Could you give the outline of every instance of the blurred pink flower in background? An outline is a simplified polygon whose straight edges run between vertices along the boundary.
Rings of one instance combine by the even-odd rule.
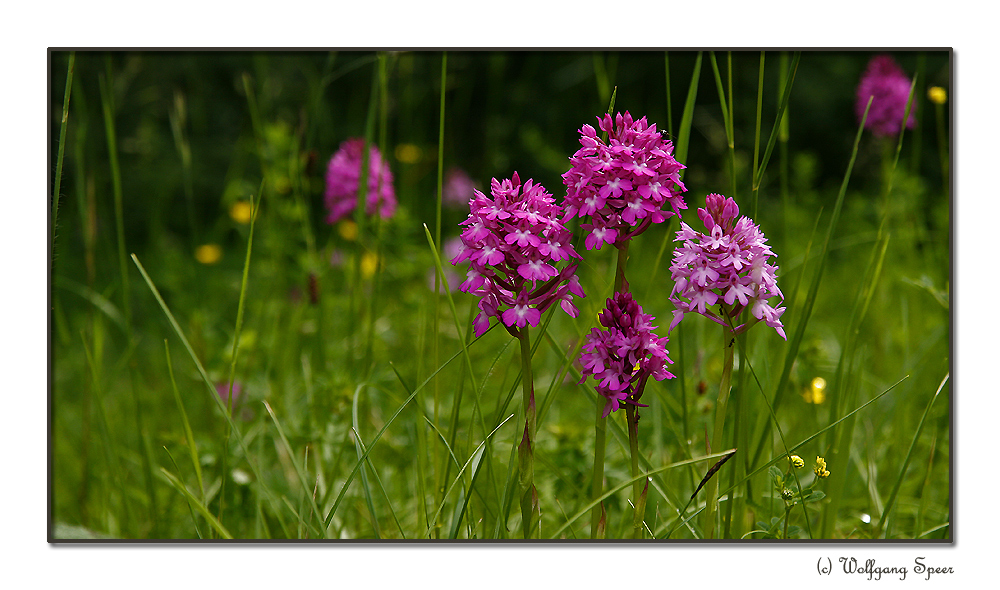
[[[329,162],[326,178],[325,204],[329,212],[326,222],[332,224],[350,215],[356,209],[364,143],[362,137],[345,140]],[[366,214],[373,215],[377,212],[384,219],[392,216],[397,205],[393,185],[393,177],[388,163],[383,160],[377,147],[371,144],[369,152],[369,170],[367,176]]]
[[[898,134],[901,130],[911,86],[911,81],[890,55],[875,55],[870,61],[857,87],[856,100],[856,114],[860,122],[870,97],[872,101],[864,127],[878,136],[893,136]],[[915,116],[917,101],[914,95],[910,111],[910,115],[906,122],[906,128],[914,128],[916,123]]]

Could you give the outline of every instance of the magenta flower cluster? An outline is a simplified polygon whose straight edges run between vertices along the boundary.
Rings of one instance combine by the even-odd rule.
[[[767,301],[772,297],[784,298],[776,282],[777,267],[767,263],[773,254],[758,226],[747,216],[739,218],[739,209],[734,200],[718,194],[709,194],[706,198],[706,207],[697,209],[698,216],[704,224],[708,233],[697,232],[683,222],[675,240],[683,242],[675,251],[670,269],[674,285],[669,297],[676,308],[670,330],[678,324],[686,313],[697,312],[725,326],[728,322],[710,308],[722,301],[730,318],[735,318],[744,309],[749,308],[753,317],[771,327],[784,339],[785,335],[780,319],[785,307],[773,308]],[[735,326],[736,333],[742,332],[749,325]]]
[[[644,231],[652,223],[659,223],[687,208],[680,193],[686,190],[678,174],[684,167],[673,158],[673,143],[665,138],[644,117],[636,121],[627,113],[617,114],[613,122],[610,113],[598,118],[600,129],[608,133],[608,142],[603,141],[592,126],[586,124],[579,130],[581,147],[571,158],[571,169],[561,176],[567,189],[566,204],[566,218],[590,216],[590,221],[580,225],[588,234],[585,243],[587,250],[600,249],[603,244],[622,243]],[[670,210],[664,210],[664,205],[669,205]]]
[[[364,142],[363,138],[353,138],[344,141],[329,162],[326,179],[325,204],[329,212],[327,223],[333,224],[350,215],[357,206]],[[372,144],[369,151],[367,180],[366,211],[367,215],[374,215],[377,211],[382,218],[392,217],[397,205],[393,185],[393,177],[388,163],[383,160],[379,150]]]
[[[653,332],[653,316],[646,314],[628,291],[614,293],[613,298],[607,299],[605,308],[597,317],[605,329],[593,328],[587,337],[580,360],[583,365],[581,384],[591,375],[600,382],[595,388],[606,400],[603,416],[618,410],[621,403],[632,403],[636,405],[649,376],[659,381],[674,377],[667,369],[667,363],[672,363],[665,348],[668,338],[658,338]]]
[[[878,136],[896,136],[901,130],[910,92],[911,82],[890,55],[877,55],[871,59],[858,85],[855,108],[859,122],[871,97],[872,101],[864,126]],[[916,96],[912,102],[910,115],[906,122],[906,128],[914,128],[915,124]]]
[[[508,329],[528,325],[537,326],[542,312],[557,301],[572,318],[579,313],[573,302],[573,295],[585,297],[575,273],[578,264],[569,264],[559,271],[557,263],[580,258],[571,245],[572,234],[561,222],[562,209],[544,187],[529,179],[523,185],[515,171],[511,179],[492,180],[490,197],[476,189],[469,203],[470,215],[462,224],[466,226],[461,235],[463,249],[451,262],[454,266],[468,259],[470,264],[466,280],[459,289],[481,297],[478,305],[480,310],[474,321],[474,328],[477,338],[487,331],[491,317],[498,317]]]

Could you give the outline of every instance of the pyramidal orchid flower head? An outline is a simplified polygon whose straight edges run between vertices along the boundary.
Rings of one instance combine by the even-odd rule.
[[[743,309],[749,308],[753,318],[775,329],[782,338],[786,338],[780,318],[786,308],[770,306],[769,300],[774,297],[784,298],[777,284],[777,267],[768,262],[774,255],[758,226],[748,217],[739,217],[739,210],[734,200],[718,194],[709,194],[706,198],[706,208],[698,208],[698,214],[708,233],[697,232],[683,222],[675,240],[682,243],[675,250],[670,270],[674,285],[669,297],[675,308],[671,331],[687,313],[699,313],[725,326],[729,325],[721,313],[735,319]],[[735,334],[749,328],[750,324],[735,326]],[[716,304],[724,304],[719,314],[712,310]]]
[[[490,196],[475,189],[469,203],[470,215],[462,224],[466,227],[461,234],[462,248],[450,261],[454,266],[469,260],[467,278],[459,290],[480,296],[479,313],[473,323],[476,336],[481,336],[488,329],[491,317],[499,317],[501,322],[511,330],[529,325],[537,326],[542,312],[557,301],[570,316],[575,317],[579,314],[573,302],[573,296],[583,297],[584,293],[575,274],[578,264],[566,264],[581,257],[573,250],[571,233],[560,220],[564,212],[543,186],[530,180],[522,183],[516,171],[509,180],[492,179]]]
[[[326,178],[325,205],[329,212],[326,222],[333,224],[350,215],[356,209],[363,157],[364,138],[353,138],[344,141],[329,162]],[[376,146],[371,145],[369,149],[367,181],[367,190],[365,198],[367,215],[373,215],[377,212],[383,218],[392,217],[397,205],[393,185],[393,177],[388,164],[382,157]]]
[[[591,375],[600,383],[594,387],[606,400],[603,416],[607,416],[611,411],[617,411],[623,402],[638,405],[647,379],[651,376],[658,381],[674,377],[667,369],[667,364],[672,362],[665,347],[668,341],[667,337],[659,338],[652,332],[656,327],[651,325],[654,317],[645,313],[629,291],[623,291],[606,300],[606,308],[597,316],[604,329],[595,328],[587,335],[580,361],[583,367],[581,384]]]
[[[600,129],[609,135],[606,143],[592,126],[584,125],[580,130],[580,149],[570,158],[571,169],[561,176],[568,192],[565,201],[567,219],[576,216],[590,218],[580,226],[589,233],[584,243],[588,250],[599,249],[604,244],[616,244],[642,233],[652,223],[660,223],[687,208],[681,195],[686,189],[680,179],[680,172],[684,167],[673,158],[673,144],[643,118],[636,120],[627,112],[617,114],[613,120],[610,113],[598,118]]]
[[[859,122],[871,97],[872,101],[865,123],[865,128],[871,130],[876,136],[896,136],[901,131],[907,103],[910,93],[911,81],[890,55],[875,55],[870,61],[857,86],[855,109]],[[906,128],[914,129],[915,123],[916,98],[914,95],[909,116],[906,122]]]

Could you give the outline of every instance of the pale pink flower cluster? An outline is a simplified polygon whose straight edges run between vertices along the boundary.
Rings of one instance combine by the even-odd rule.
[[[491,317],[498,316],[507,328],[538,325],[541,313],[556,301],[573,318],[579,313],[573,302],[573,295],[585,297],[575,272],[578,264],[570,264],[559,270],[557,264],[580,258],[571,245],[572,234],[560,221],[563,211],[543,186],[529,179],[523,185],[515,171],[511,179],[500,180],[492,179],[490,197],[477,190],[469,202],[470,216],[461,224],[466,226],[461,235],[463,249],[450,261],[454,266],[468,259],[470,264],[467,279],[459,289],[481,297],[478,314],[474,321],[475,334],[480,337],[488,329]]]
[[[734,200],[718,194],[709,194],[706,198],[706,208],[698,208],[698,216],[705,225],[707,233],[697,232],[683,222],[675,240],[683,243],[675,251],[670,269],[674,285],[669,298],[676,308],[670,329],[676,326],[686,313],[697,312],[725,326],[728,321],[711,309],[716,303],[723,302],[729,318],[736,318],[743,309],[749,308],[753,317],[771,327],[784,339],[785,335],[780,319],[785,307],[774,308],[767,301],[773,297],[784,298],[776,282],[777,266],[770,265],[767,260],[774,255],[759,227],[747,216],[738,219],[739,209]],[[738,334],[750,326],[743,324],[734,328]]]
[[[636,121],[627,113],[617,114],[613,122],[610,113],[598,118],[600,129],[608,133],[608,142],[603,142],[592,125],[584,125],[580,130],[580,148],[570,159],[572,167],[562,177],[567,190],[566,203],[566,217],[591,217],[580,226],[589,233],[584,243],[587,249],[600,249],[603,244],[621,243],[643,232],[652,223],[659,223],[687,208],[680,193],[686,190],[678,175],[684,167],[673,158],[673,144],[643,118]]]

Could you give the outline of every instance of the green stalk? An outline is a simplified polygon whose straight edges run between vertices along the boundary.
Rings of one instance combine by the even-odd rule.
[[[536,418],[536,412],[531,365],[531,352],[528,325],[518,329],[518,338],[520,342],[522,375],[522,401],[525,414],[525,424],[523,437],[518,449],[520,502],[522,517],[522,531],[525,539],[529,539],[535,527],[535,518],[538,513],[538,498],[536,490],[533,484],[533,450],[535,438]]]
[[[762,101],[764,77],[765,53],[762,51],[760,55],[756,117],[754,142],[753,173],[757,170],[759,158],[761,119]],[[751,217],[759,221],[757,214],[758,208],[758,201],[759,185],[753,182],[751,197]]]
[[[441,61],[441,84],[439,114],[439,122],[437,188],[435,210],[436,221],[434,243],[438,249],[435,254],[440,256],[441,240],[441,217],[443,186],[443,162],[444,150],[446,77],[447,73],[447,53],[443,51]],[[432,365],[439,366],[440,336],[439,322],[441,295],[442,270],[435,266],[435,290],[431,330],[433,334],[432,351]],[[443,482],[437,479],[440,473],[438,467],[439,460],[437,456],[439,445],[437,439],[433,439],[432,446],[432,463],[435,469],[435,491],[443,488]],[[433,385],[433,418],[435,425],[438,421],[440,394],[440,385],[439,380],[435,379]]]
[[[56,164],[56,169],[52,199],[51,238],[51,256],[54,256],[57,224],[57,217],[60,194],[66,132],[68,121],[69,108],[75,59],[75,52],[70,52],[61,122]]]
[[[732,333],[728,326],[723,326],[724,363],[717,403],[712,442],[712,449],[721,449],[723,442],[723,432],[730,390],[735,348]],[[719,494],[719,478],[713,476],[707,484],[708,494],[706,509],[706,519],[704,527],[704,537],[710,539],[714,538],[715,530],[715,516]],[[728,309],[722,312],[728,314]]]

